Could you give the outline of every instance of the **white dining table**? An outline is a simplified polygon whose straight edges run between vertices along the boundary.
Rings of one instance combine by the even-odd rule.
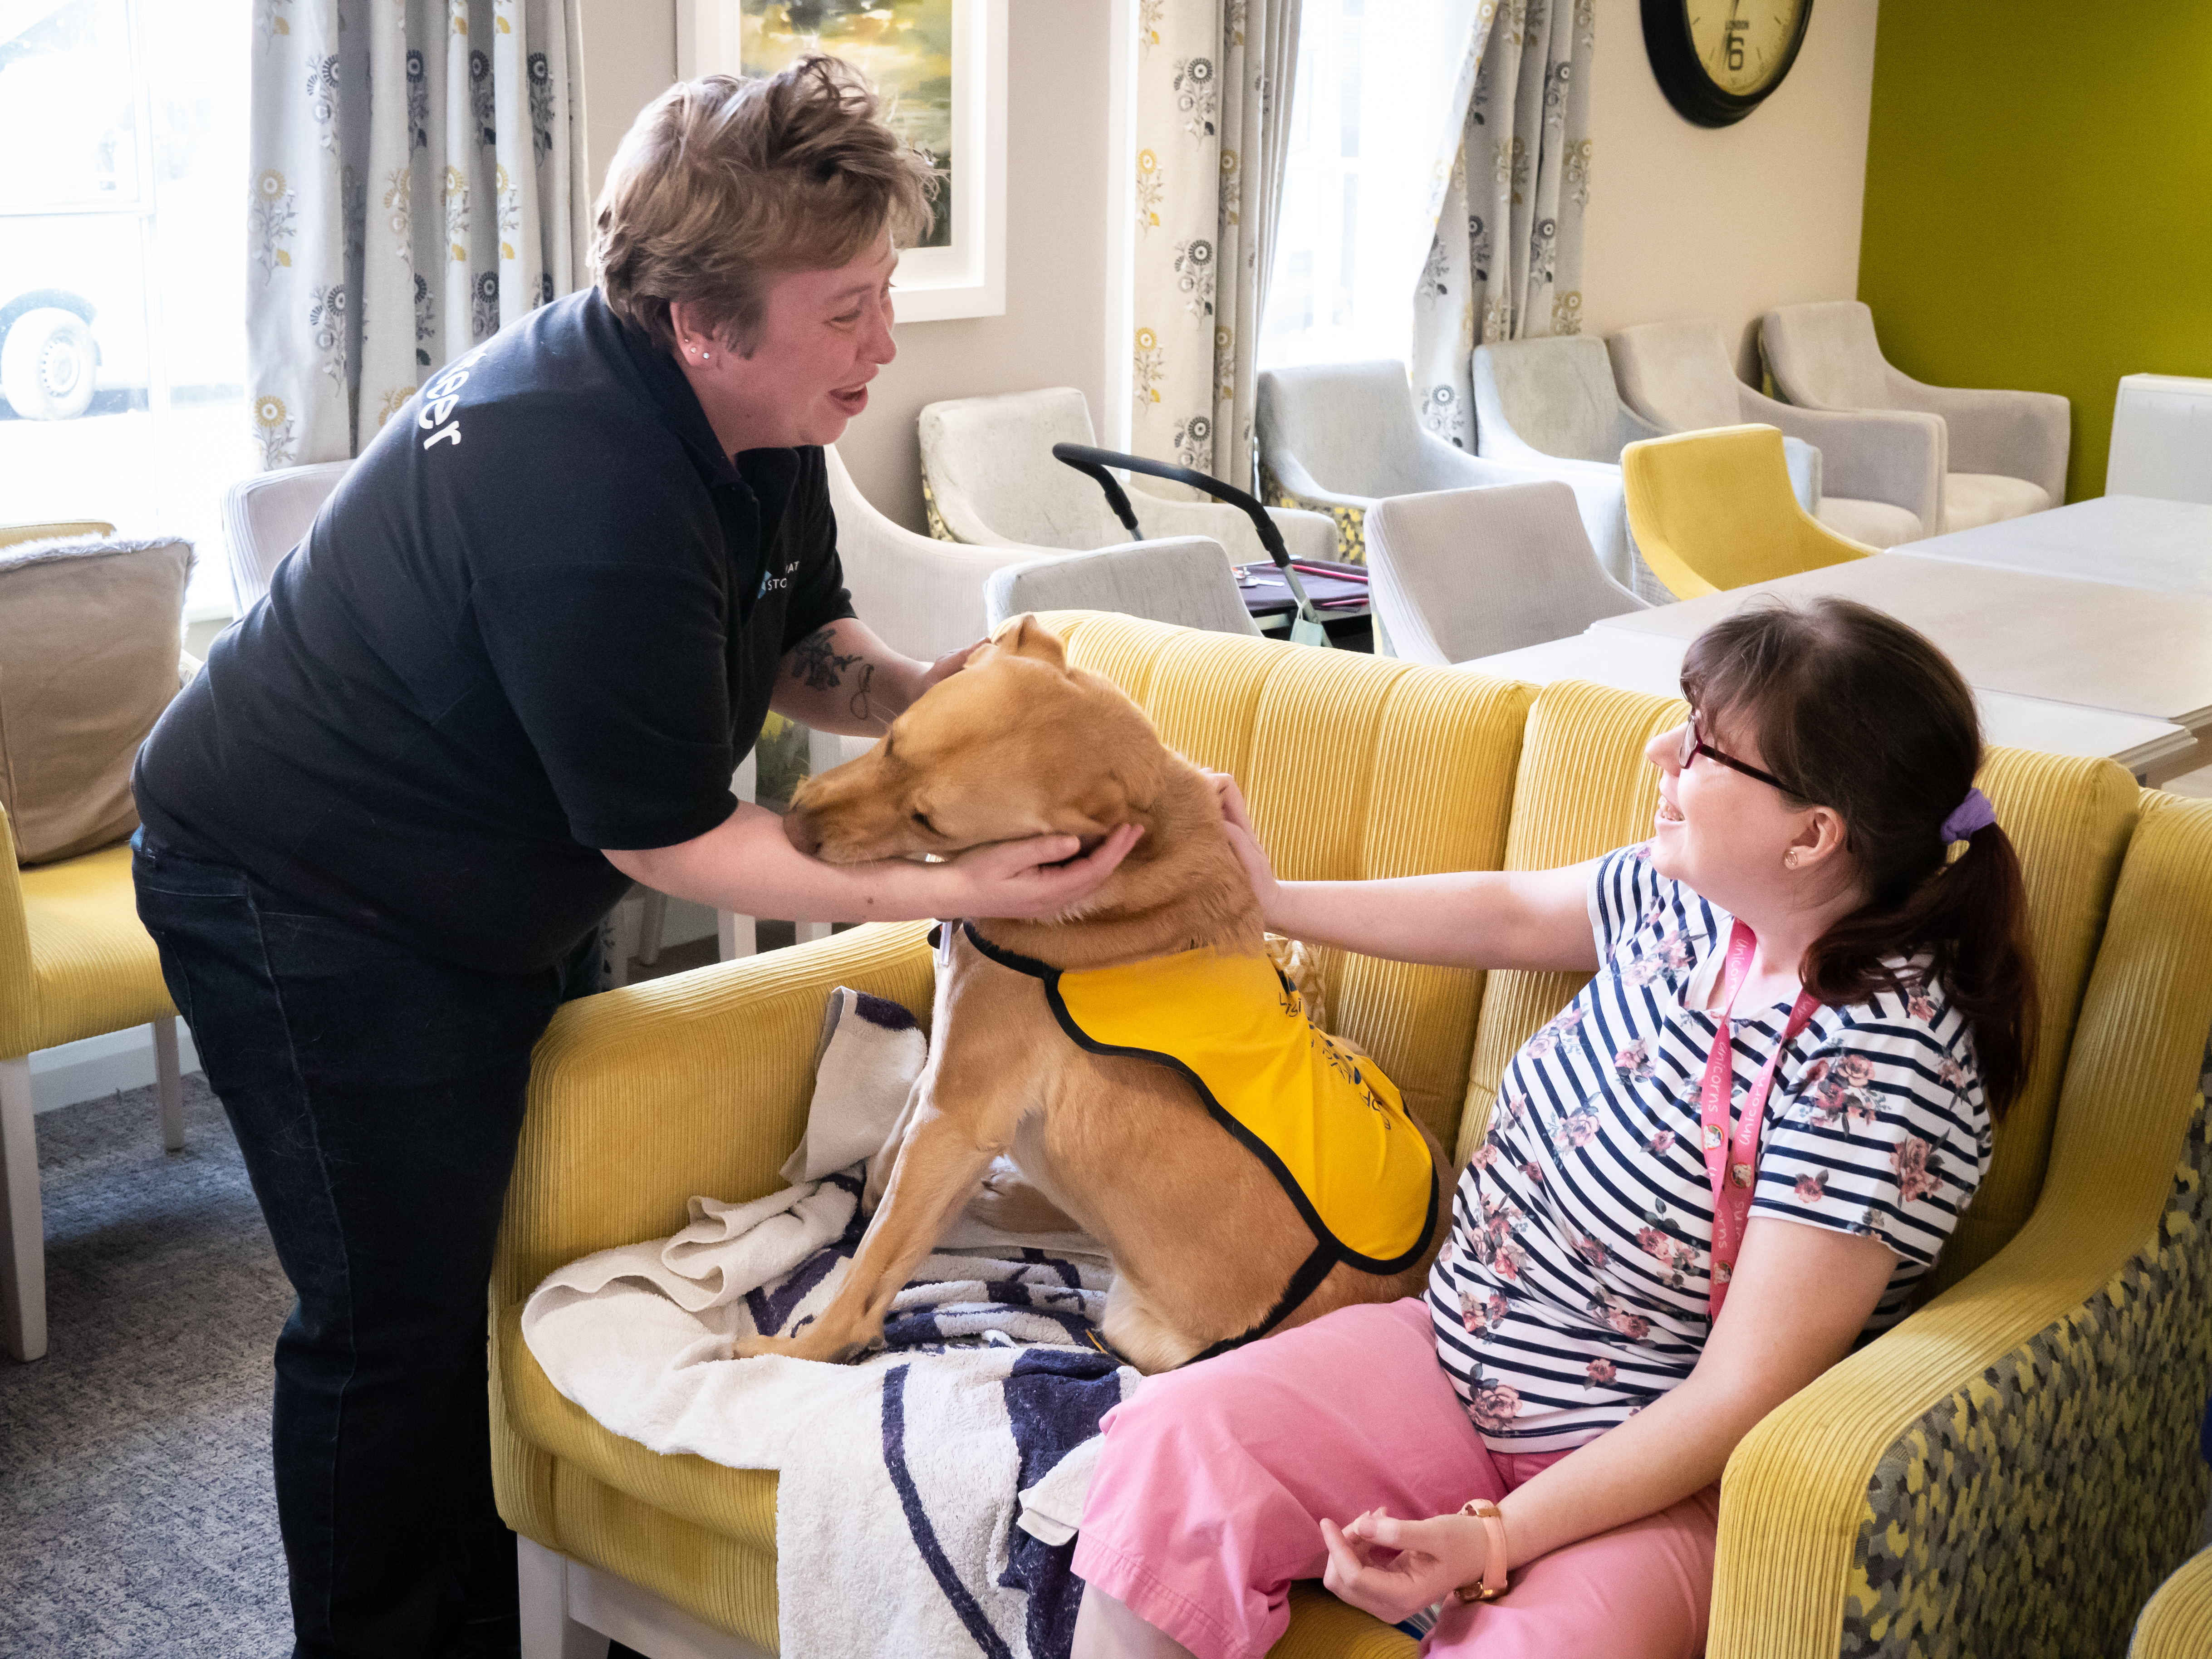
[[[1899,545],[1892,552],[2038,574],[2089,580],[2169,593],[2212,596],[2212,505],[2138,496],[2109,495],[2039,513]]]
[[[2212,726],[2212,596],[2168,592],[1891,552],[1601,620],[1593,631],[1692,640],[1721,617],[1768,594],[1798,600],[1827,593],[1856,599],[1915,627],[1947,653],[1977,691],[1997,692],[2169,722],[2186,728],[2197,741],[2196,754],[2160,768],[2161,775],[2174,775],[2203,764]]]
[[[2169,721],[1977,688],[1975,693],[1987,743],[2059,755],[2112,758],[2142,781],[2154,786],[2192,765],[2197,741],[2187,728]],[[1680,697],[1680,672],[1689,641],[1670,635],[1594,628],[1583,634],[1456,664],[1460,669],[1541,684],[1572,678],[1655,696]]]

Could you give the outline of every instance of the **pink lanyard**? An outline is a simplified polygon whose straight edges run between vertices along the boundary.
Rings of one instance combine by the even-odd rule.
[[[1784,1030],[1742,1106],[1731,1135],[1729,1118],[1732,1093],[1733,1052],[1729,1017],[1756,948],[1756,935],[1744,922],[1735,921],[1727,950],[1722,1006],[1700,1091],[1702,1141],[1714,1202],[1709,1311],[1713,1319],[1718,1318],[1747,1222],[1753,1196],[1765,1105],[1784,1049],[1802,1030],[1820,1003],[1808,993],[1800,991]]]

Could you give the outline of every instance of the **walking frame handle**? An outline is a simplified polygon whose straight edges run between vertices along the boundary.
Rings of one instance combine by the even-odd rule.
[[[1109,469],[1117,468],[1185,484],[1243,511],[1251,520],[1263,547],[1285,581],[1297,604],[1298,626],[1294,634],[1303,642],[1328,644],[1328,635],[1291,562],[1280,532],[1264,506],[1249,494],[1191,468],[1090,446],[1060,441],[1051,447],[1054,457],[1097,481],[1111,508],[1134,540],[1144,538],[1127,495]]]

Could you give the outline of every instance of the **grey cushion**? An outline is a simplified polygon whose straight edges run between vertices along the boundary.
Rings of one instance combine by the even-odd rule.
[[[1946,476],[1942,531],[1945,534],[2040,512],[2057,504],[2047,490],[2024,479],[1997,474],[1952,472]]]
[[[1881,550],[1929,534],[1917,514],[1886,501],[1824,495],[1815,515],[1822,524],[1861,544]]]

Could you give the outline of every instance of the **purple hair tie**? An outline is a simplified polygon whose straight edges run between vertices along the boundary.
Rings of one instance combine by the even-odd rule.
[[[1968,839],[1980,829],[1994,824],[1996,820],[1992,805],[1978,787],[1972,787],[1960,805],[1943,821],[1940,833],[1945,844]]]

